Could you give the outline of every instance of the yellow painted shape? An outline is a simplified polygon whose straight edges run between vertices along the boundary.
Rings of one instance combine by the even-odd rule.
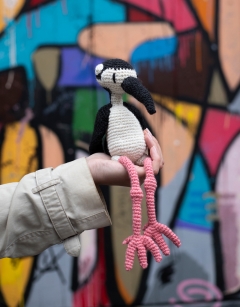
[[[203,27],[208,33],[211,40],[214,40],[215,22],[215,0],[191,0],[193,6],[201,22]]]
[[[167,105],[177,112],[177,116],[162,108],[160,104],[155,104],[156,112],[153,116],[148,113],[143,105],[131,97],[128,98],[139,109],[145,117],[150,125],[162,149],[164,161],[164,166],[161,170],[161,185],[164,186],[170,183],[184,164],[191,156],[195,140],[196,125],[191,129],[183,125],[179,117],[188,119],[189,123],[199,123],[201,111],[200,107],[189,105],[185,103],[179,106],[178,105],[179,101],[175,101],[176,106],[173,105],[173,101]],[[185,104],[187,108],[188,112],[185,111]],[[164,103],[162,99],[160,103]]]
[[[5,301],[9,307],[24,306],[24,293],[28,282],[32,267],[34,258],[32,257],[28,257],[26,258],[16,258],[12,259],[8,258],[2,259],[0,261],[0,281],[1,291],[3,295]]]
[[[188,103],[181,101],[175,100],[169,97],[156,95],[157,94],[152,94],[152,96],[155,102],[166,108],[172,112],[176,115],[177,120],[182,121],[186,123],[190,133],[194,135],[196,134],[201,116],[202,111],[200,106]]]
[[[35,171],[38,167],[38,163],[36,154],[37,142],[36,132],[27,123],[24,127],[22,123],[11,123],[13,124],[6,125],[4,138],[1,155],[1,183],[17,182],[27,173]],[[31,271],[34,258],[32,257],[26,257],[28,258],[2,259],[0,261],[0,288],[3,295],[4,299],[9,307],[24,306],[24,294]]]
[[[128,61],[131,55],[131,52],[140,44],[146,41],[163,37],[169,37],[175,35],[174,29],[166,22],[153,22],[145,23],[140,22],[138,23],[126,23],[102,24],[94,25],[81,31],[78,38],[78,43],[80,47],[86,51],[99,57],[107,58],[111,58],[113,57],[122,59]]]
[[[239,84],[240,80],[240,41],[239,37],[240,37],[239,31],[240,27],[240,0],[219,0],[219,24],[218,28],[219,44],[219,57],[222,69],[227,82],[231,90],[235,90]]]
[[[124,266],[125,262],[125,254],[127,246],[122,244],[123,240],[132,234],[132,204],[130,196],[130,188],[117,186],[113,186],[110,188],[111,206],[111,216],[113,225],[111,230],[112,232],[112,240],[113,252],[115,267],[115,273],[118,290],[124,300],[125,304],[130,305],[133,303],[136,298],[141,280],[143,271],[139,264],[137,256],[135,258],[133,267],[131,271],[126,271]],[[146,200],[144,196],[142,203],[142,224],[144,225],[147,221]]]
[[[37,137],[35,132],[33,128],[26,124],[24,131],[20,139],[19,136],[21,130],[22,124],[17,122],[5,126],[5,130],[4,141],[2,146],[1,161],[1,184],[13,182],[17,182],[26,174],[35,171],[38,167],[38,163],[36,154],[37,142]]]
[[[19,13],[23,6],[25,2],[25,0],[11,0],[13,1],[5,0],[0,0],[0,33],[3,31],[6,25],[6,24],[5,20],[8,19],[10,20],[15,18]]]
[[[52,167],[54,168],[64,163],[64,154],[62,146],[56,134],[47,128],[43,126],[39,126],[39,131],[41,136],[42,144],[42,152],[43,168]]]

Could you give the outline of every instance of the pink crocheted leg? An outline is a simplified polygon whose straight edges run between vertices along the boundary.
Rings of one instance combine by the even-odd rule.
[[[149,157],[144,160],[144,166],[146,173],[146,177],[144,183],[146,194],[147,211],[149,220],[147,224],[144,229],[144,234],[152,238],[156,242],[163,254],[168,255],[170,254],[170,251],[162,236],[162,233],[175,243],[174,244],[179,247],[181,243],[178,237],[165,225],[158,223],[156,219],[155,204],[155,192],[157,186],[152,167],[152,162]]]
[[[148,220],[149,225],[153,225],[156,221],[155,206],[155,193],[157,185],[155,177],[153,172],[151,158],[150,159],[149,157],[144,160],[144,166],[146,174],[146,177],[144,182],[144,186],[146,193],[147,210],[148,216]]]
[[[141,189],[137,172],[134,165],[130,159],[124,156],[121,156],[118,161],[125,167],[128,172],[130,179],[131,183],[131,187],[130,194],[132,201],[133,230],[133,235],[124,240],[122,244],[129,244],[126,251],[125,266],[126,270],[131,270],[133,266],[135,252],[136,250],[139,260],[140,264],[144,269],[148,266],[146,253],[147,249],[151,251],[154,257],[158,263],[161,259],[161,255],[159,253],[158,247],[152,239],[145,236],[141,234],[141,202],[143,197],[143,193]]]
[[[128,173],[130,178],[131,186],[130,194],[132,201],[132,206],[133,226],[133,234],[136,235],[140,235],[141,233],[141,204],[143,196],[143,193],[140,184],[137,172],[133,163],[130,159],[125,156],[121,156],[118,161],[125,167]]]

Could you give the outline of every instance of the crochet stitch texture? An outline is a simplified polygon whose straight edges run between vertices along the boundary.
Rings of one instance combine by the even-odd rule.
[[[175,245],[179,247],[181,243],[178,237],[165,225],[158,223],[156,219],[155,206],[155,202],[156,180],[153,172],[151,159],[148,155],[143,131],[146,127],[145,121],[141,114],[136,108],[129,104],[123,102],[122,97],[123,93],[128,93],[144,104],[149,114],[154,114],[155,110],[154,103],[150,94],[137,78],[137,73],[129,63],[119,59],[112,59],[104,62],[96,66],[95,71],[96,78],[100,85],[109,92],[110,98],[110,103],[99,110],[96,118],[93,135],[90,145],[90,154],[97,152],[105,152],[124,166],[130,176],[131,186],[130,194],[132,202],[133,235],[129,236],[123,243],[128,245],[126,251],[125,266],[126,270],[131,270],[133,266],[135,252],[137,253],[140,264],[143,268],[147,268],[147,250],[150,251],[157,262],[161,261],[162,257],[159,251],[160,249],[164,255],[169,255],[170,251],[162,236],[164,235],[170,239]],[[141,231],[141,205],[143,194],[134,164],[144,166],[146,177],[144,183],[146,195],[148,222],[143,231],[143,235]]]

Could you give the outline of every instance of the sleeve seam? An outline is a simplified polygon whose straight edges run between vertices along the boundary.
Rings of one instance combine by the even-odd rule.
[[[36,234],[46,235],[50,234],[54,231],[52,230],[44,230],[42,231],[37,231],[26,234],[20,237],[19,237],[4,249],[4,253],[5,252],[12,246],[18,242],[23,240],[27,237],[35,237],[38,235]],[[62,242],[61,239],[60,242]]]
[[[109,218],[109,215],[108,215],[106,210],[102,209],[104,210],[101,210],[91,215],[86,216],[82,218],[81,218],[74,220],[80,222],[88,219],[92,217],[97,216],[102,213],[105,213],[108,218]]]
[[[62,210],[68,222],[70,227],[74,233],[73,235],[76,235],[77,233],[74,228],[65,210],[60,198],[56,189],[54,184],[54,186],[50,186],[54,188],[57,198],[59,202],[59,209]],[[55,214],[53,213],[49,214],[49,211],[47,206],[40,192],[41,198],[45,208],[52,223],[54,229],[58,235],[61,240],[63,240],[62,239],[54,222],[52,219],[52,214]],[[64,239],[66,239],[65,237]]]

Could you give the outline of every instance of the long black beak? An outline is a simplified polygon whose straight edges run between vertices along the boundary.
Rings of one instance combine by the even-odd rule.
[[[156,113],[154,102],[149,92],[140,82],[137,78],[133,77],[127,77],[123,82],[121,85],[121,86],[125,92],[131,95],[143,104],[146,108],[149,114],[153,114]]]

